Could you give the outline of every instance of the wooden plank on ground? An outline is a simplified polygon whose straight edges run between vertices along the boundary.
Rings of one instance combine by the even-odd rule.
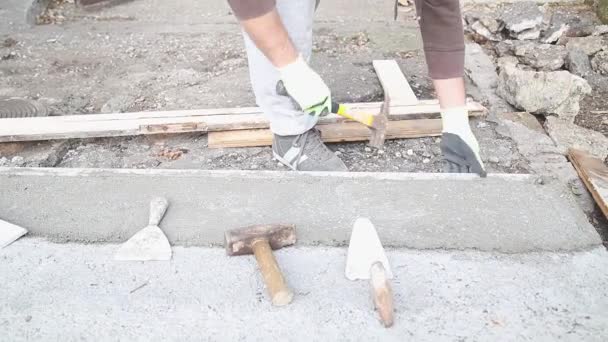
[[[585,152],[575,149],[569,149],[568,155],[572,163],[575,167],[579,175],[592,195],[594,199],[606,217],[608,218],[608,168],[600,159],[593,157]]]
[[[395,60],[373,60],[373,66],[382,86],[385,95],[389,97],[391,104],[401,104],[414,105],[418,103],[418,99],[414,93],[407,80]]]
[[[193,132],[204,132],[269,128],[269,122],[258,108],[225,108],[219,109],[180,111],[78,115],[9,119],[0,119],[0,142],[32,141],[41,140],[106,137]],[[399,120],[404,119],[417,118],[422,115],[426,116],[439,112],[439,103],[434,100],[420,101],[419,105],[401,105],[391,106],[391,110],[394,115],[390,118]],[[381,103],[371,103],[347,104],[351,111],[379,112]],[[478,103],[471,100],[468,104],[471,115],[484,115],[486,109]],[[318,123],[322,125],[346,121],[337,115],[327,115]]]
[[[272,144],[272,134],[269,129],[256,129],[254,130],[224,131],[220,132],[209,132],[208,137],[208,148],[214,148],[268,146]],[[417,120],[412,120],[390,121],[386,139],[411,138],[415,138],[433,136],[437,136],[441,134],[441,120],[437,119],[421,119]],[[343,122],[316,126],[321,132],[323,141],[328,142],[343,142],[366,141],[370,139],[370,130],[366,127],[358,123],[352,122]]]

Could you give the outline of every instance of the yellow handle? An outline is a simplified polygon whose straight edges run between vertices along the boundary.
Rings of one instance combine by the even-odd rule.
[[[347,109],[345,105],[340,104],[336,113],[337,114],[348,119],[359,122],[369,127],[373,126],[373,120],[374,122],[375,115],[366,113],[361,113],[351,114],[347,113]]]

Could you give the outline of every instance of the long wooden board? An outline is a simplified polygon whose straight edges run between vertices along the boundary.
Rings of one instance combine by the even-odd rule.
[[[603,213],[608,219],[608,167],[603,162],[603,161],[590,155],[583,151],[571,148],[568,152],[569,158],[583,181]]]
[[[79,138],[87,138],[176,133],[189,132],[209,132],[269,128],[269,123],[259,108],[223,108],[204,110],[178,111],[80,115],[11,119],[0,119],[0,142],[28,141]],[[399,105],[391,106],[392,119],[400,120],[414,118],[439,112],[439,103],[434,100],[421,101],[416,105]],[[381,103],[359,103],[347,104],[352,111],[380,112]],[[471,115],[483,115],[487,109],[480,104],[470,100],[468,104]],[[320,125],[342,122],[347,120],[336,115],[329,115],[320,121]]]
[[[208,135],[208,148],[214,148],[268,146],[272,144],[272,132],[268,129],[257,129],[255,130],[245,130],[233,131],[211,132]],[[411,138],[437,136],[441,134],[441,120],[437,119],[421,119],[417,120],[412,120],[390,121],[387,133],[386,139]],[[320,125],[317,127],[320,131],[324,142],[344,142],[365,141],[370,139],[370,130],[366,127],[358,123],[352,122],[343,122],[339,123]]]
[[[418,99],[414,93],[407,80],[395,60],[373,60],[373,66],[382,86],[384,92],[389,98],[391,104],[399,104],[414,105],[418,103]]]

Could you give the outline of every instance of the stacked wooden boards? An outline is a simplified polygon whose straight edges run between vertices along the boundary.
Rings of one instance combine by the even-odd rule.
[[[126,113],[86,115],[76,115],[15,119],[1,119],[0,124],[0,142],[10,142],[61,139],[106,137],[194,132],[209,132],[209,147],[248,146],[270,145],[271,141],[268,121],[258,107],[224,108],[196,110]],[[384,90],[391,98],[389,138],[406,138],[438,135],[441,131],[441,122],[435,118],[440,109],[437,100],[417,100],[395,61],[373,61]],[[363,141],[369,138],[369,130],[365,127],[335,115],[329,115],[321,119],[318,126],[327,141]],[[378,113],[381,106],[380,102],[346,104],[350,111]],[[470,100],[467,105],[472,116],[485,114],[485,107]]]

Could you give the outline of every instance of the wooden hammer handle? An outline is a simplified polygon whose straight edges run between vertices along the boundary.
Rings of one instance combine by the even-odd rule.
[[[272,304],[276,306],[283,306],[289,304],[293,298],[293,293],[288,287],[274,256],[268,240],[260,239],[252,243],[252,248],[265,283],[272,301]]]
[[[393,294],[391,286],[384,267],[381,262],[376,262],[371,266],[370,273],[370,281],[372,289],[372,294],[375,306],[385,327],[391,327],[394,322],[394,311]]]

